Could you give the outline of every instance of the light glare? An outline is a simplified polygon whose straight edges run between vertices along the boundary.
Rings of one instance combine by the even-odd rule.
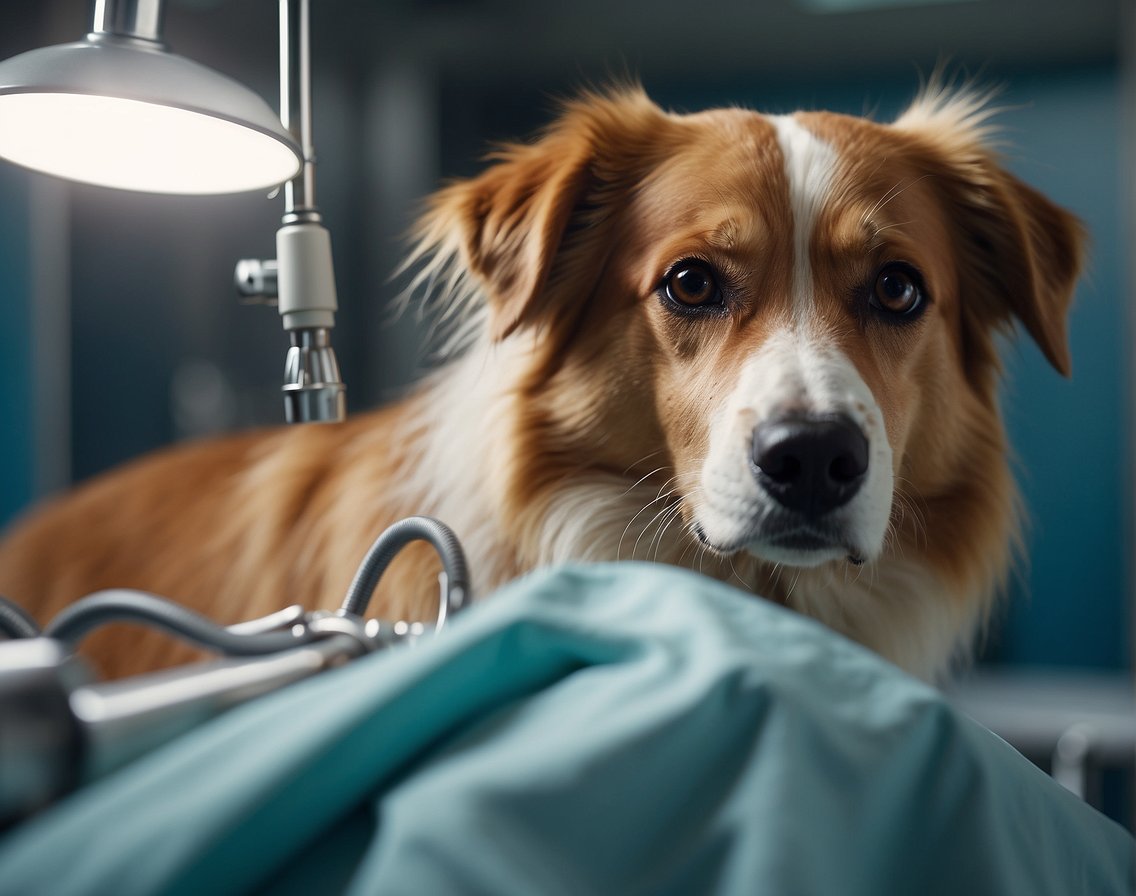
[[[300,162],[284,143],[262,132],[200,113],[128,99],[80,94],[26,92],[0,96],[0,155],[26,167],[78,181],[129,190],[183,194],[211,194],[270,188],[296,175]]]

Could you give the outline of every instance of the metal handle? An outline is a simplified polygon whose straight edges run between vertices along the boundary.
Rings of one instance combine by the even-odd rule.
[[[90,685],[76,689],[70,696],[70,707],[82,733],[83,749],[82,781],[90,781],[122,766],[230,708],[347,661],[366,652],[362,639],[335,632],[322,640],[267,656],[250,659],[229,658],[121,681]]]

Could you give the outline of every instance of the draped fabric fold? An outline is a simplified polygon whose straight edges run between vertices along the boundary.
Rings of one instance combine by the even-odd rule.
[[[1130,894],[1135,891],[1136,848],[1128,833],[1060,788],[995,736],[951,708],[937,692],[808,619],[686,571],[628,563],[552,570],[519,580],[454,621],[436,641],[369,656],[236,709],[85,789],[6,834],[0,842],[0,893],[245,893],[724,894]]]

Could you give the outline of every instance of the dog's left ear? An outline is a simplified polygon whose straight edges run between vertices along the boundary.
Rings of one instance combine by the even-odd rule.
[[[642,163],[651,131],[649,123],[666,116],[639,90],[631,89],[604,96],[588,96],[567,105],[561,117],[534,143],[508,146],[490,157],[494,164],[476,178],[452,184],[434,196],[420,231],[420,254],[434,253],[436,259],[458,263],[477,280],[489,303],[491,337],[498,341],[523,326],[571,314],[584,301],[580,293],[591,285],[561,281],[595,275],[602,261],[604,224],[620,196],[621,184],[636,176],[629,169]],[[572,252],[587,260],[586,271],[577,271],[562,257],[570,240]]]
[[[1072,370],[1067,337],[1067,316],[1084,259],[1085,231],[1077,218],[1004,169],[989,144],[988,109],[979,97],[938,93],[918,101],[895,125],[917,133],[934,148],[934,160],[926,166],[935,188],[944,192],[955,219],[964,254],[961,286],[964,315],[997,320],[1013,315],[1022,323],[1054,368],[1067,377]]]

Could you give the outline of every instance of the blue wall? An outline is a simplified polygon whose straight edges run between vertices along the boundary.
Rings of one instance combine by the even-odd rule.
[[[3,338],[0,342],[0,527],[33,497],[32,360],[31,356],[30,249],[28,237],[28,195],[26,175],[8,166],[0,165],[0,317],[3,321]]]
[[[1008,98],[1024,104],[1007,117],[1021,160],[1017,172],[1083,218],[1093,238],[1090,259],[1071,317],[1072,380],[1065,382],[1052,373],[1037,349],[1023,340],[1005,354],[1009,366],[1004,410],[1019,458],[1018,477],[1029,514],[1028,565],[1022,570],[995,655],[1008,662],[1036,661],[1119,668],[1132,663],[1129,547],[1132,543],[1131,477],[1134,454],[1127,422],[1132,377],[1124,261],[1120,85],[1113,71],[1087,71],[1057,79],[1039,75],[1021,80]]]

